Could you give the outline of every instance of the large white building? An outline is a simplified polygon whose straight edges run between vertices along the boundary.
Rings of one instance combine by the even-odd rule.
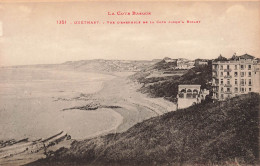
[[[234,55],[231,59],[227,60],[223,59],[216,60],[212,62],[212,81],[213,99],[220,100],[225,100],[225,99],[250,92],[255,92],[259,93],[260,89],[260,66],[259,59],[247,54],[245,54],[241,56],[236,56]]]

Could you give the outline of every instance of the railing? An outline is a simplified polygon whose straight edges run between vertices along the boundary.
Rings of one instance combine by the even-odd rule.
[[[232,76],[230,75],[225,75],[224,78],[232,78]]]
[[[224,69],[224,72],[231,72],[233,70],[229,69]]]

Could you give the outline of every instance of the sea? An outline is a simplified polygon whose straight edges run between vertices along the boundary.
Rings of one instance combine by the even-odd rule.
[[[63,131],[69,134],[73,139],[83,139],[92,137],[115,128],[118,122],[118,114],[112,110],[103,108],[92,111],[74,109],[64,111],[64,109],[85,105],[92,101],[91,96],[103,88],[104,83],[113,79],[115,76],[99,73],[72,71],[68,70],[66,71],[53,69],[32,67],[8,67],[4,68],[0,68],[0,140],[8,140],[13,139],[17,140],[27,138],[31,140],[42,138],[47,138],[60,132]]]

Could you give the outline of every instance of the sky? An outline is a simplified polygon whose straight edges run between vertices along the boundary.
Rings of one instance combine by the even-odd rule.
[[[157,59],[161,59],[165,57],[176,58],[186,58],[190,59],[203,58],[211,59],[217,57],[221,54],[226,57],[230,57],[236,52],[237,56],[247,53],[256,57],[260,57],[260,2],[40,2],[0,3],[0,66],[22,65],[35,64],[47,64],[62,63],[66,61],[71,61],[93,59],[148,60]],[[179,20],[186,22],[188,20],[200,21],[200,24],[144,24],[130,25],[106,24],[106,21],[176,21]],[[151,15],[144,16],[122,15],[116,15],[112,16],[107,14],[109,12],[119,12],[117,11],[126,12],[138,11],[145,12],[151,12]],[[101,24],[91,25],[77,25],[73,24],[76,20],[99,21]],[[67,20],[67,25],[57,24],[57,20]]]

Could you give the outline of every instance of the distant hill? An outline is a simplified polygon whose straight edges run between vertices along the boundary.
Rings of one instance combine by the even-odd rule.
[[[256,164],[258,157],[259,105],[259,94],[251,93],[246,95],[242,95],[223,102],[207,103],[198,104],[188,108],[165,114],[161,116],[152,118],[143,122],[137,124],[124,133],[114,134],[98,137],[81,141],[74,141],[70,149],[62,148],[55,152],[52,157],[40,160],[30,164],[34,166],[41,165],[104,165],[108,166],[135,165],[141,166],[162,165],[181,165],[185,164],[194,165],[212,165],[217,164],[222,165],[231,165]]]
[[[58,69],[67,70],[85,71],[98,72],[137,72],[147,68],[152,65],[159,61],[157,60],[150,60],[152,61],[144,60],[137,61],[131,60],[111,60],[95,59],[93,60],[88,60],[72,61],[68,61],[64,63],[60,64],[44,64],[32,65],[16,66],[12,66],[10,67],[21,68],[25,67],[40,68]]]
[[[156,61],[142,61],[122,60],[109,60],[98,59],[94,60],[88,60],[76,61],[72,61],[66,62],[60,65],[60,67],[68,68],[72,68],[76,70],[87,71],[94,71],[113,72],[126,72],[130,71],[135,72],[140,71],[156,63]]]

